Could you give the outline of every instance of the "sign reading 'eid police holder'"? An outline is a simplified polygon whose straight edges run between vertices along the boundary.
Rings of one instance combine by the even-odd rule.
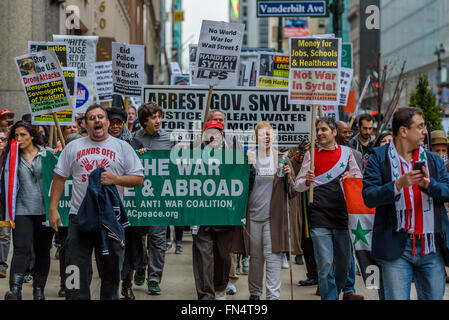
[[[328,0],[322,1],[275,1],[257,0],[257,17],[321,17],[325,17],[330,16],[327,9],[328,5]]]

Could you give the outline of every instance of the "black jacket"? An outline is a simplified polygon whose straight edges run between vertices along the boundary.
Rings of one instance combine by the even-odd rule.
[[[101,173],[106,170],[103,168],[97,168],[90,174],[88,187],[84,198],[77,215],[77,221],[82,232],[101,232],[103,251],[103,255],[109,254],[107,237],[108,237],[120,242],[121,246],[125,247],[124,238],[124,228],[130,225],[127,217],[126,212],[115,185],[101,185]]]

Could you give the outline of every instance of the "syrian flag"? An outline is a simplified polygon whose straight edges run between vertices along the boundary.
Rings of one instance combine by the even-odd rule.
[[[371,257],[372,234],[375,214],[375,209],[367,208],[363,200],[362,193],[363,184],[362,178],[345,178],[342,185],[343,185],[348,214],[348,218],[349,230],[356,258],[362,274],[367,289],[379,289],[380,278],[380,267]],[[378,274],[379,276],[377,279],[370,279],[370,275]],[[373,280],[378,280],[373,283]]]
[[[19,157],[19,144],[16,139],[12,139],[11,144],[10,150],[7,156],[4,172],[5,176],[5,193],[6,197],[5,201],[6,205],[6,214],[5,221],[10,221],[12,225],[15,219],[15,213],[17,190]]]

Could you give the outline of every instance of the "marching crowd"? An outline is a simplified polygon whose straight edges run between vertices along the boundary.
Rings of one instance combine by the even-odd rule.
[[[317,286],[317,294],[324,300],[338,300],[341,293],[344,300],[364,300],[354,289],[357,268],[348,223],[348,212],[341,182],[348,177],[363,178],[363,199],[366,206],[376,210],[372,236],[371,256],[380,266],[382,277],[379,293],[380,300],[410,299],[411,283],[415,283],[418,299],[443,299],[446,281],[445,267],[449,262],[448,240],[449,222],[445,205],[449,200],[448,141],[444,131],[432,131],[430,151],[423,147],[428,132],[421,110],[405,106],[395,111],[390,131],[374,133],[375,118],[365,113],[358,118],[355,129],[330,117],[321,117],[316,122],[316,144],[312,160],[311,141],[302,139],[295,148],[281,149],[276,146],[274,129],[268,122],[259,122],[254,129],[256,145],[247,149],[250,171],[246,218],[244,226],[186,226],[192,233],[192,264],[197,295],[199,300],[226,299],[226,294],[235,294],[235,286],[231,283],[237,272],[248,273],[249,300],[259,300],[265,287],[266,299],[275,300],[280,298],[282,268],[288,268],[287,260],[306,265],[307,278],[298,282],[300,286]],[[53,150],[49,149],[48,127],[32,125],[29,115],[15,122],[13,112],[6,109],[0,111],[1,184],[0,249],[0,278],[9,278],[9,291],[5,293],[5,300],[22,300],[22,283],[32,280],[34,300],[45,300],[44,291],[50,268],[50,251],[54,238],[58,245],[61,285],[58,295],[69,300],[89,300],[93,270],[92,257],[93,251],[101,282],[100,299],[111,300],[123,299],[134,300],[133,285],[143,285],[146,279],[149,295],[160,295],[166,252],[174,246],[176,254],[183,254],[182,243],[184,227],[176,225],[173,241],[170,232],[170,226],[130,227],[122,202],[124,187],[142,186],[144,175],[143,167],[135,150],[141,154],[151,150],[171,150],[177,144],[162,126],[164,110],[154,102],[145,103],[137,110],[130,106],[126,113],[121,106],[106,107],[91,105],[75,125],[61,127],[66,146],[60,144]],[[192,148],[244,149],[243,145],[225,135],[225,113],[214,108],[207,116],[201,141],[193,141]],[[48,227],[42,185],[42,158],[48,150],[59,153],[50,194]],[[68,227],[63,227],[58,209],[65,182],[71,175],[73,180]],[[67,266],[78,266],[80,282],[79,288],[65,287]],[[10,172],[13,159],[17,159],[17,179],[12,183]],[[13,247],[11,266],[7,264],[10,241]],[[312,184],[314,201],[309,204],[308,195]]]

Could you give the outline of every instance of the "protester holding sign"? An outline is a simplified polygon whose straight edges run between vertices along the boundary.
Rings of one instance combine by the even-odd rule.
[[[3,152],[3,179],[9,182],[6,189],[2,188],[2,199],[7,199],[6,208],[3,209],[1,221],[11,221],[15,227],[13,231],[13,255],[10,272],[10,289],[5,296],[5,300],[22,300],[22,285],[33,248],[35,256],[33,291],[34,300],[45,300],[44,291],[50,267],[50,252],[54,230],[43,225],[46,220],[42,184],[42,157],[46,154],[45,143],[34,126],[24,121],[18,121],[11,129],[7,145]]]
[[[257,147],[248,151],[248,156],[253,165],[251,169],[247,216],[246,221],[250,234],[244,233],[245,244],[249,243],[249,250],[250,260],[248,280],[250,300],[259,300],[263,290],[264,264],[266,275],[266,300],[278,300],[280,296],[282,264],[283,252],[289,252],[287,215],[295,211],[296,202],[291,199],[298,194],[293,188],[294,182],[291,176],[292,169],[290,160],[286,156],[273,147],[274,135],[272,127],[268,122],[260,122],[255,126],[255,131]],[[289,193],[287,196],[285,183],[290,184]],[[285,160],[284,165],[278,166],[281,159]],[[287,207],[291,207],[288,213]]]
[[[314,195],[313,202],[309,206],[308,215],[310,227],[310,234],[312,238],[315,258],[317,265],[319,290],[322,300],[337,300],[340,292],[343,288],[348,275],[351,258],[351,244],[348,229],[348,215],[343,192],[340,183],[340,178],[351,177],[362,177],[361,173],[350,148],[338,145],[335,140],[337,133],[337,127],[334,119],[330,117],[324,117],[316,120],[317,141],[319,145],[315,150],[314,171],[310,170],[311,164],[310,151],[305,154],[301,169],[296,179],[295,189],[300,192],[306,191],[309,187],[310,183],[314,182]],[[332,269],[335,260],[335,270]]]
[[[80,230],[77,215],[86,193],[91,172],[98,168],[103,168],[107,171],[101,173],[101,184],[107,186],[116,185],[122,197],[124,187],[133,187],[141,185],[143,181],[143,167],[134,150],[125,142],[111,137],[108,133],[109,122],[105,110],[99,105],[92,105],[85,111],[86,126],[89,136],[71,142],[61,153],[56,167],[51,192],[49,220],[51,226],[56,230],[62,225],[58,209],[58,204],[67,178],[71,175],[73,176],[73,183],[68,231],[66,259],[67,265],[78,268],[80,279],[80,288],[67,288],[66,299],[71,300],[90,300],[88,268],[93,248],[95,250],[97,265],[102,282],[101,287],[100,300],[111,299],[115,300],[119,298],[120,271],[122,266],[124,253],[123,243],[111,238],[102,239],[102,232],[98,231],[87,233]],[[108,255],[104,250],[102,243],[106,242],[108,246]]]
[[[162,129],[162,121],[164,113],[162,108],[154,102],[142,104],[138,111],[138,119],[142,126],[135,136],[136,143],[140,143],[141,147],[151,150],[170,150],[175,144],[168,132]],[[153,295],[161,295],[160,285],[165,261],[166,237],[166,226],[148,226],[149,237],[148,252],[149,257],[148,266],[148,294]],[[135,282],[141,283],[138,279],[144,277],[141,272],[143,268],[139,268],[135,275]]]

